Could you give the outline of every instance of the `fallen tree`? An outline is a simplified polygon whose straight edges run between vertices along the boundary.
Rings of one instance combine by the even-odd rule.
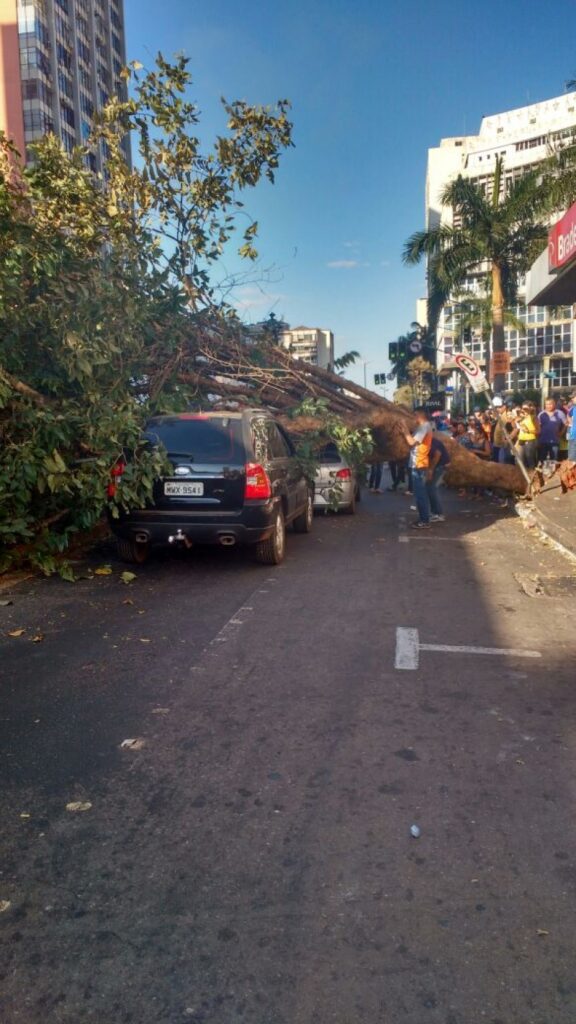
[[[212,403],[265,404],[279,415],[286,429],[298,440],[322,429],[322,419],[311,415],[294,417],[289,410],[300,407],[303,399],[309,398],[322,403],[350,429],[368,428],[371,432],[374,445],[372,460],[404,459],[409,451],[404,434],[414,427],[414,417],[407,408],[395,404],[355,383],[324,369],[294,359],[270,342],[254,346],[231,331],[219,337],[212,335],[201,344],[194,377],[199,399]],[[443,437],[452,459],[446,478],[450,486],[474,486],[521,494],[526,492],[525,478],[517,467],[482,460],[451,439]]]
[[[282,150],[292,143],[285,100],[273,108],[248,106],[244,101],[225,105],[227,129],[206,153],[199,149],[197,108],[182,98],[191,82],[184,57],[171,66],[159,56],[156,69],[140,76],[136,64],[130,101],[110,100],[92,144],[104,144],[108,157],[105,181],[98,182],[87,168],[85,150],[67,154],[53,135],[35,145],[35,163],[22,167],[12,146],[0,135],[0,559],[0,568],[28,560],[48,573],[61,568],[60,556],[75,533],[91,529],[100,517],[111,469],[126,448],[134,453],[115,501],[138,507],[151,497],[153,483],[165,466],[162,454],[139,446],[143,424],[151,414],[234,405],[266,406],[280,416],[305,451],[327,431],[361,458],[401,458],[408,453],[403,431],[413,423],[410,412],[337,375],[295,360],[269,337],[249,337],[231,308],[216,298],[209,271],[231,239],[242,191],[274,176]],[[450,476],[453,482],[522,492],[522,480],[514,469],[485,464],[455,446]],[[240,255],[250,262],[255,256],[256,223],[243,231]],[[140,154],[132,170],[125,162],[121,143],[129,130]]]

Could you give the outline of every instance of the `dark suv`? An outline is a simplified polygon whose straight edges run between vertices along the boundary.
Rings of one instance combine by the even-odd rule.
[[[313,522],[313,489],[303,473],[290,438],[273,418],[259,409],[239,412],[184,413],[154,417],[145,426],[145,439],[152,445],[164,445],[172,468],[172,474],[155,482],[151,507],[121,513],[119,519],[110,519],[111,527],[117,538],[119,555],[124,561],[140,563],[145,561],[152,544],[220,544],[224,546],[239,544],[255,545],[256,560],[268,564],[279,564],[284,558],[286,525],[292,523],[296,532],[309,533]],[[121,486],[122,465],[121,461],[114,469],[114,487]]]

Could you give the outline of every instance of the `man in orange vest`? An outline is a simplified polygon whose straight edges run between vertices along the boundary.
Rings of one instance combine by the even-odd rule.
[[[421,530],[430,528],[430,517],[431,513],[428,493],[426,485],[430,462],[430,452],[432,444],[432,428],[426,410],[422,407],[418,407],[413,411],[418,425],[413,434],[405,433],[405,439],[410,448],[410,465],[412,472],[413,487],[419,518],[416,522],[412,524],[412,528]]]

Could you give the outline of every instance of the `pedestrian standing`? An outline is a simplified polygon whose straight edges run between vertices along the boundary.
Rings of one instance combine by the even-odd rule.
[[[441,482],[446,469],[450,462],[450,457],[446,447],[436,434],[432,439],[430,451],[429,466],[427,473],[426,486],[431,511],[430,522],[444,522],[445,518],[438,491]]]
[[[389,467],[392,483],[388,488],[389,491],[394,492],[397,490],[400,485],[405,483],[407,464],[406,458],[401,460],[389,460]]]
[[[576,394],[573,394],[571,406],[569,407],[567,421],[567,430],[566,434],[568,445],[568,459],[576,462]]]
[[[419,520],[411,525],[413,529],[430,529],[430,502],[426,485],[428,472],[430,464],[430,453],[432,442],[432,430],[426,410],[421,406],[414,410],[417,425],[413,434],[405,433],[405,439],[410,448],[410,465],[413,489],[419,516]]]
[[[547,459],[558,461],[560,439],[566,424],[566,415],[562,410],[557,408],[554,398],[550,398],[545,401],[545,408],[539,414],[538,418],[540,429],[538,440],[538,458],[542,463]]]
[[[375,493],[382,493],[380,488],[383,470],[383,466],[382,462],[374,462],[371,466],[369,481],[369,490]]]
[[[517,429],[518,456],[528,470],[535,470],[538,460],[538,438],[540,426],[537,419],[535,406],[531,403],[527,402],[522,406]]]

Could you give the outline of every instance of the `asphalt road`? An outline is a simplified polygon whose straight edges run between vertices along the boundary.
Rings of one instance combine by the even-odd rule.
[[[357,517],[321,517],[310,537],[290,535],[286,565],[276,570],[256,566],[243,551],[194,552],[183,557],[157,557],[126,587],[108,550],[95,553],[91,568],[111,562],[114,574],[67,584],[57,580],[27,582],[14,589],[12,606],[0,608],[1,725],[0,1021],[4,1024],[529,1024],[573,1024],[576,1019],[576,822],[575,569],[518,523],[483,503],[452,500],[450,521],[421,536],[404,529],[410,499],[389,494],[366,498]],[[445,650],[455,646],[529,650],[541,657]],[[125,739],[143,739],[141,750],[121,748]],[[92,805],[85,811],[67,811],[70,802]],[[414,667],[395,668],[398,657]]]

